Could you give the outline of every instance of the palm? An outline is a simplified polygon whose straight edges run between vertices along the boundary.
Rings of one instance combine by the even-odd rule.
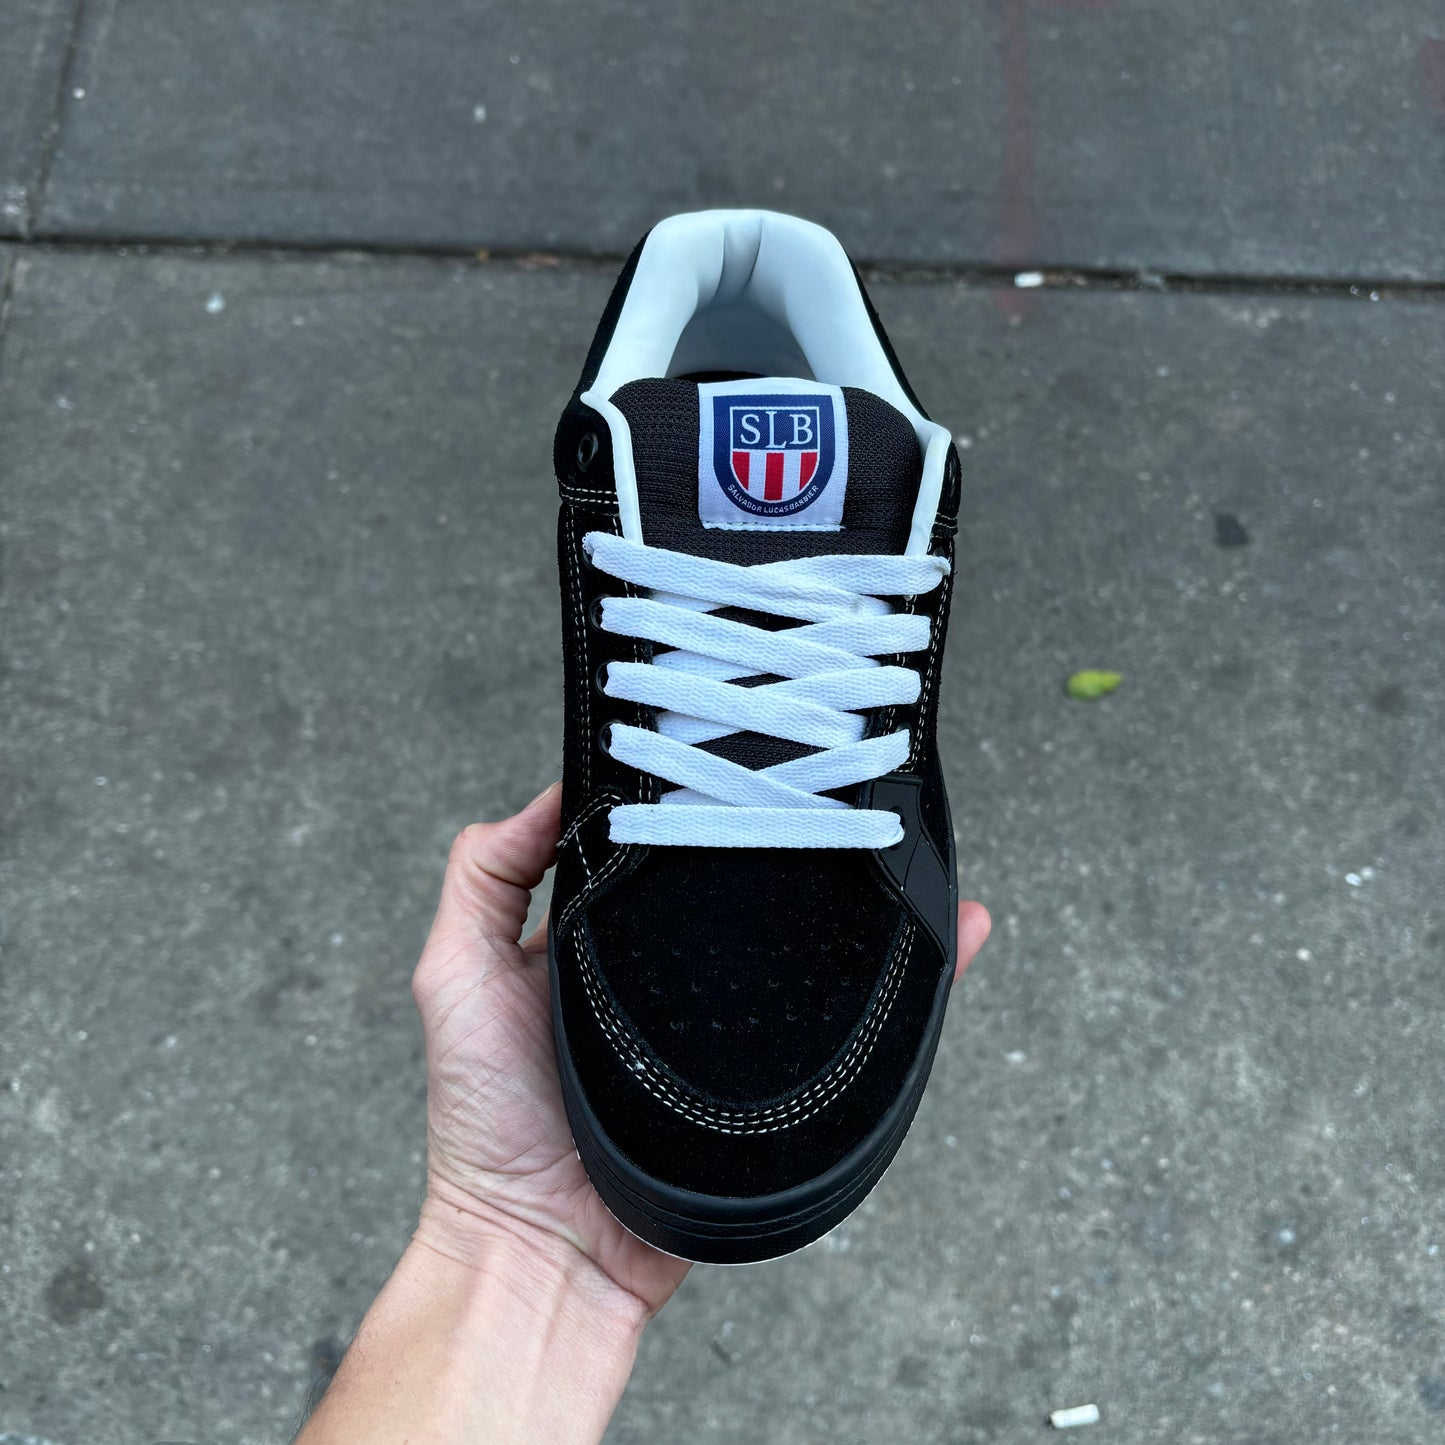
[[[429,1177],[433,1194],[531,1238],[567,1242],[595,1262],[607,1277],[655,1311],[667,1300],[687,1272],[688,1264],[651,1248],[626,1231],[603,1206],[577,1157],[563,1107],[552,1038],[545,927],[519,944],[529,894],[556,851],[558,801],[555,792],[505,824],[467,830],[455,847],[438,915],[413,984],[427,1034]]]

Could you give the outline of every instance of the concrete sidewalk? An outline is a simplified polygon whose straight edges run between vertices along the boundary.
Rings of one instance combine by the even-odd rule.
[[[615,269],[605,258],[668,208],[741,199],[798,206],[886,265],[873,294],[926,406],[959,436],[966,468],[957,604],[940,714],[966,892],[994,910],[995,935],[958,993],[920,1119],[887,1179],[843,1229],[798,1256],[753,1270],[696,1270],[649,1332],[611,1441],[1013,1442],[1044,1438],[1050,1408],[1095,1400],[1104,1420],[1080,1440],[1425,1445],[1445,1431],[1445,990],[1445,751],[1440,747],[1445,351],[1436,52],[1413,7],[1320,5],[1314,28],[1211,6],[927,6],[926,45],[861,6],[803,6],[781,54],[740,9],[525,6],[191,7],[23,2],[0,46],[0,174],[9,211],[0,259],[0,1082],[0,1445],[284,1441],[407,1240],[421,1189],[423,1075],[408,980],[454,831],[522,803],[557,772],[561,728],[550,440]],[[1079,666],[1118,667],[1123,688],[1095,706],[1067,701],[1062,679]],[[1036,110],[1001,132],[1022,32]],[[793,55],[804,84],[761,115],[746,100]],[[1026,292],[980,284],[1012,262],[1038,261],[1052,283]],[[575,255],[482,261],[438,252],[521,247]],[[646,168],[635,157],[664,127],[672,143]],[[1207,271],[1192,289],[1150,277]]]
[[[1241,11],[1224,0],[1159,5],[1137,0],[1007,0],[967,7],[935,0],[897,12],[862,0],[772,0],[744,5],[678,6],[651,0],[530,0],[527,5],[441,0],[419,8],[369,0],[251,0],[225,6],[177,6],[156,0],[12,0],[20,19],[0,48],[0,78],[21,97],[15,150],[0,149],[15,231],[112,239],[153,237],[624,252],[658,216],[703,205],[770,204],[837,227],[860,257],[935,264],[1026,263],[1161,271],[1438,279],[1445,218],[1445,9],[1408,0],[1326,0]]]

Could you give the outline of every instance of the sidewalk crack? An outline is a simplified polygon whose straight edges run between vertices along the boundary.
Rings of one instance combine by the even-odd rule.
[[[38,233],[53,165],[57,151],[67,100],[71,90],[72,75],[82,27],[86,0],[72,0],[69,21],[64,40],[64,48],[53,101],[42,142],[32,185],[32,193],[21,221],[21,244],[31,242]]]

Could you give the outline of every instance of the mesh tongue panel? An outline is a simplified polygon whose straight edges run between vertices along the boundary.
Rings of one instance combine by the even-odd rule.
[[[847,419],[849,468],[842,530],[740,531],[703,527],[698,515],[699,395],[697,383],[679,379],[645,379],[623,385],[611,399],[627,419],[632,438],[643,540],[649,545],[747,566],[831,553],[900,554],[906,546],[922,471],[921,453],[911,424],[898,410],[869,391],[843,388]],[[813,752],[807,746],[744,731],[701,746],[706,750],[755,770]],[[723,614],[769,628],[791,625],[772,617],[728,611]]]
[[[703,527],[698,515],[699,394],[696,382],[677,379],[645,379],[626,384],[611,399],[627,419],[632,436],[643,536],[646,544],[745,565],[838,552],[854,554],[901,553],[905,547],[921,475],[921,456],[913,427],[897,409],[870,392],[844,387],[848,429],[849,471],[843,526],[839,531],[735,531]]]

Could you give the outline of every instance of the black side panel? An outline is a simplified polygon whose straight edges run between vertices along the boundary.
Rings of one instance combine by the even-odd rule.
[[[946,798],[939,779],[896,773],[863,785],[861,806],[896,812],[904,826],[904,839],[892,848],[875,850],[872,857],[887,887],[933,938],[943,956],[951,956],[956,943],[957,882],[951,828],[947,839],[936,839],[925,823],[925,812],[940,810],[946,828],[948,815]]]
[[[647,238],[645,234],[631,252],[615,283],[589,348],[578,383],[560,419],[554,438],[554,472],[559,482],[565,484],[604,478],[607,486],[612,484],[611,434],[596,414],[577,399],[592,386],[610,343]],[[589,439],[587,448],[581,444]]]
[[[643,249],[650,234],[650,230],[637,243],[621,270],[610,295],[587,355],[575,395],[579,395],[590,387],[595,379],[614,333],[618,318],[630,287]]]

